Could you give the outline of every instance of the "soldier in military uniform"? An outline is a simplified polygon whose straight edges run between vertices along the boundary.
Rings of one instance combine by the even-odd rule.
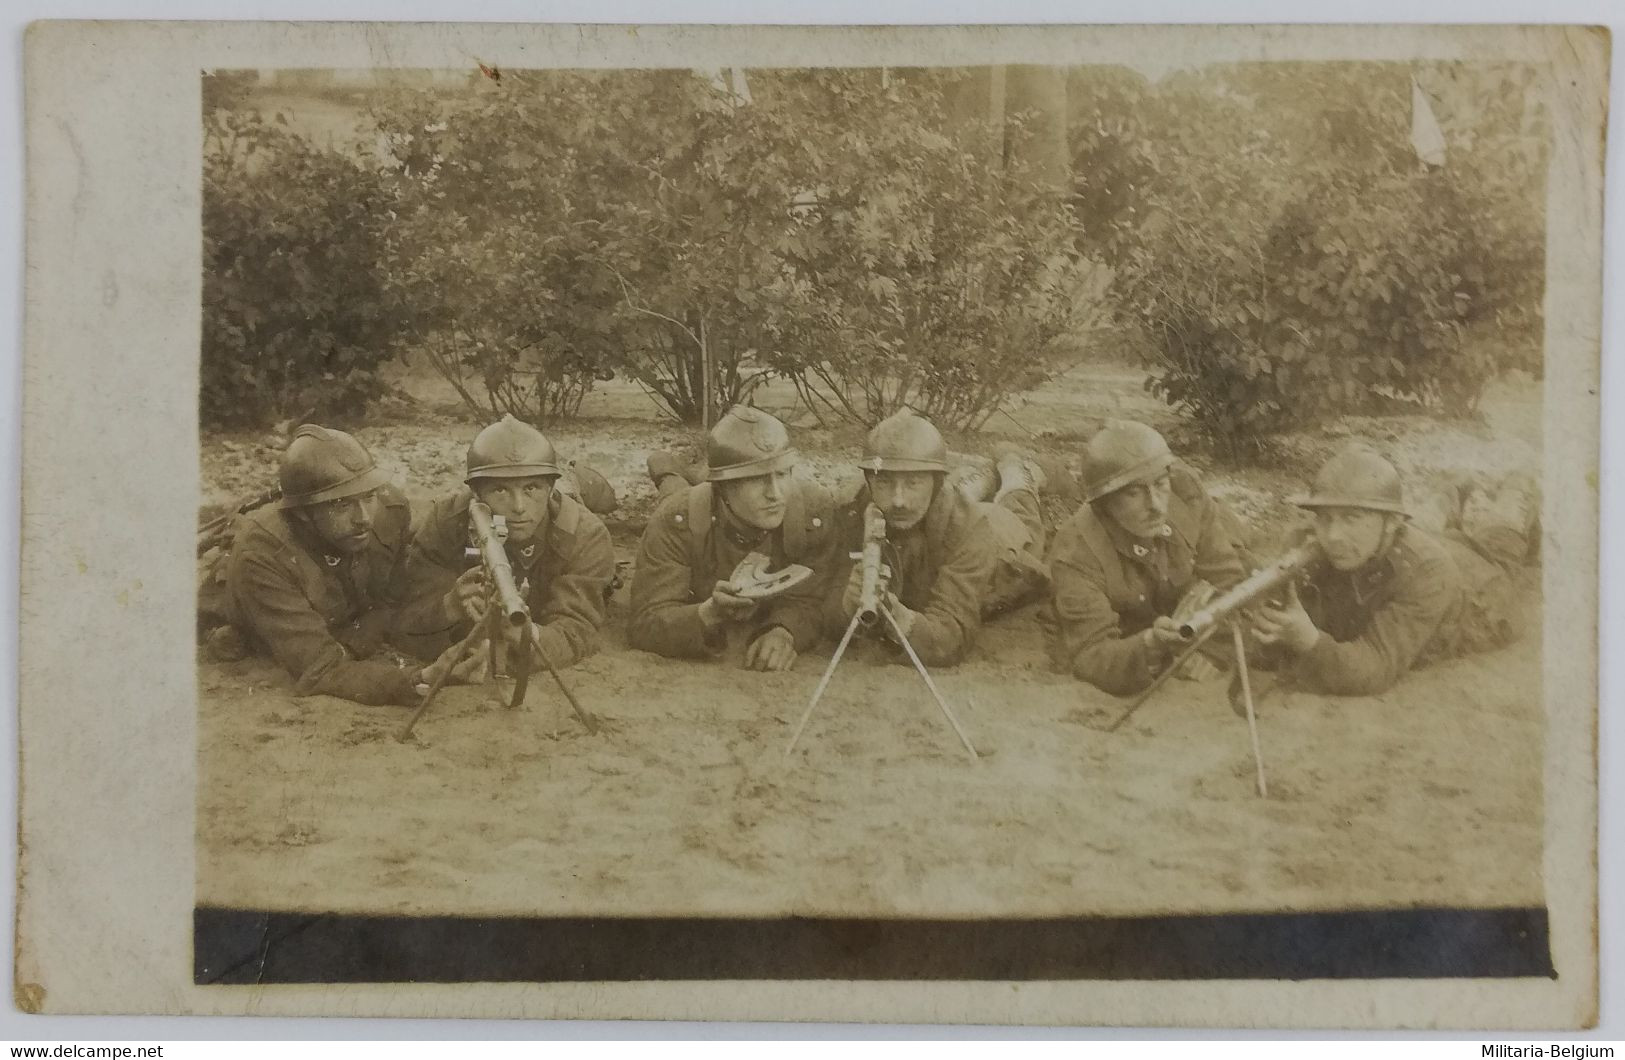
[[[359,442],[344,432],[306,424],[295,431],[280,464],[281,501],[243,517],[225,562],[226,609],[232,626],[249,646],[272,655],[293,677],[299,695],[326,694],[371,704],[416,705],[427,685],[452,662],[444,656],[426,669],[401,667],[374,657],[395,631],[404,597],[404,574],[410,531],[410,512],[406,500]],[[471,658],[448,675],[452,681],[477,678],[481,660]]]
[[[509,415],[480,431],[468,449],[465,485],[436,501],[428,510],[413,542],[407,566],[408,598],[413,601],[402,617],[402,631],[416,642],[421,653],[439,650],[461,638],[482,615],[489,591],[481,560],[470,552],[469,506],[476,497],[505,521],[505,547],[515,578],[529,608],[538,649],[556,669],[570,666],[593,652],[606,617],[606,593],[615,572],[612,544],[603,522],[580,501],[558,489],[561,469],[554,446],[541,432]],[[525,631],[504,626],[511,647],[517,647]]]
[[[1319,470],[1309,494],[1295,502],[1314,516],[1308,534],[1321,554],[1307,572],[1301,590],[1295,583],[1284,601],[1263,604],[1254,614],[1255,633],[1268,652],[1262,662],[1284,670],[1295,686],[1322,694],[1381,694],[1413,668],[1441,658],[1503,646],[1518,636],[1516,588],[1512,573],[1527,552],[1533,526],[1532,491],[1514,481],[1504,493],[1507,518],[1468,520],[1469,533],[1437,536],[1410,522],[1399,473],[1382,455],[1357,444],[1335,455]]]
[[[858,607],[862,569],[854,556],[862,546],[864,513],[871,502],[885,515],[887,535],[883,556],[889,572],[884,603],[923,663],[935,666],[955,665],[972,650],[984,614],[1013,607],[1020,597],[1042,589],[1044,577],[1031,543],[1042,540],[1036,492],[1025,477],[996,504],[973,501],[971,491],[954,488],[948,482],[947,447],[938,429],[926,419],[905,409],[887,418],[869,432],[860,464],[866,483],[841,511],[842,550],[826,604],[826,627],[838,634],[849,624]],[[889,623],[884,624],[882,636],[896,637]]]
[[[1084,456],[1084,505],[1058,529],[1048,557],[1053,591],[1040,616],[1054,667],[1119,696],[1143,691],[1184,645],[1173,616],[1191,590],[1225,589],[1241,580],[1246,570],[1231,527],[1235,524],[1172,453],[1159,432],[1138,422],[1120,421],[1107,425],[1088,442]],[[1192,676],[1213,671],[1213,665],[1198,655],[1190,663]]]
[[[819,607],[834,545],[828,496],[819,485],[792,475],[799,458],[781,421],[756,408],[734,407],[713,427],[707,442],[707,481],[689,486],[677,474],[666,475],[662,499],[650,519],[639,546],[632,583],[628,640],[633,647],[676,658],[709,658],[721,653],[734,632],[745,642],[743,666],[759,671],[783,671],[820,639]],[[753,552],[767,556],[771,570],[797,563],[812,569],[813,576],[777,596],[762,601],[742,596],[731,580],[737,566]]]

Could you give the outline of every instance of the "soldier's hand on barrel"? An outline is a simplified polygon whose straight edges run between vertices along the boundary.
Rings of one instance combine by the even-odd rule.
[[[775,626],[756,638],[747,649],[744,661],[745,667],[752,670],[777,672],[790,669],[797,657],[793,637],[787,629]]]
[[[462,573],[444,597],[444,604],[447,615],[453,621],[464,621],[477,622],[483,615],[489,588],[483,565],[476,566]]]
[[[1155,650],[1165,653],[1183,648],[1187,643],[1180,633],[1178,620],[1169,616],[1158,616],[1146,631],[1147,644]]]
[[[1253,616],[1254,628],[1259,642],[1266,646],[1280,645],[1295,653],[1305,652],[1312,648],[1322,634],[1302,606],[1295,583],[1289,581],[1286,599],[1278,603],[1266,602],[1259,606]]]

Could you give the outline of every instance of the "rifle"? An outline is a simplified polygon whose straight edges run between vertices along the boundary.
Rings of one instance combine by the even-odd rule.
[[[226,543],[229,538],[231,524],[236,518],[261,508],[281,498],[281,489],[273,488],[243,501],[233,508],[200,526],[198,530],[197,547],[197,556],[201,558],[211,549]]]
[[[861,551],[852,555],[861,565],[859,598],[857,607],[785,750],[785,758],[790,756],[854,635],[860,626],[871,628],[883,615],[972,761],[980,760],[978,754],[935,684],[933,679],[884,601],[884,588],[889,572],[883,565],[883,551],[886,539],[886,524],[883,512],[871,502],[865,509]]]
[[[557,683],[578,719],[590,733],[597,734],[599,727],[593,716],[583,708],[539,643],[529,610],[516,582],[505,548],[507,533],[504,518],[493,514],[489,506],[474,499],[469,506],[470,530],[473,543],[467,550],[468,556],[480,558],[491,584],[484,621],[489,627],[482,631],[479,622],[455,649],[452,663],[428,691],[424,700],[397,738],[403,742],[426,711],[452,668],[483,634],[488,641],[492,675],[497,671],[497,645],[502,636],[502,624],[522,629],[519,656],[514,675],[515,686],[507,707],[516,708],[524,701],[533,660],[538,658]]]

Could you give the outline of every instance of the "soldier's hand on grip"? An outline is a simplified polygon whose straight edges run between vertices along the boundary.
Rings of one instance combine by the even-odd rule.
[[[904,605],[895,594],[885,592],[883,606],[889,612],[896,624],[898,630],[892,631],[888,623],[888,633],[895,633],[899,631],[903,637],[909,637],[919,614]]]
[[[861,601],[864,576],[863,563],[858,563],[853,566],[843,593],[841,604],[843,613],[849,618],[858,611]],[[883,600],[887,598],[887,588],[892,569],[884,563],[878,567],[879,572],[876,585],[878,597]]]
[[[1321,633],[1303,607],[1298,595],[1296,583],[1288,581],[1287,597],[1280,603],[1266,602],[1259,607],[1254,617],[1254,628],[1259,642],[1266,646],[1280,645],[1295,653],[1307,652],[1318,641]]]
[[[454,621],[478,622],[484,613],[489,586],[483,566],[476,566],[462,573],[444,596],[443,601],[447,615]]]

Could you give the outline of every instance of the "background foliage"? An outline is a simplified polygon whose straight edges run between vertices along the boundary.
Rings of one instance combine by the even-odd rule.
[[[752,72],[747,82],[712,81],[685,71],[511,74],[500,91],[455,103],[426,94],[395,99],[378,114],[400,166],[406,213],[394,268],[404,305],[442,369],[474,404],[465,373],[484,385],[484,403],[535,418],[572,411],[591,380],[618,370],[637,380],[673,418],[696,423],[742,400],[770,372],[793,379],[810,407],[871,422],[907,402],[960,426],[986,416],[1010,391],[1043,378],[1042,352],[1068,327],[1079,263],[1069,209],[1058,194],[1021,171],[970,152],[945,132],[940,75],[837,71]]]
[[[206,78],[204,421],[226,425],[356,409],[379,391],[378,367],[394,352],[422,352],[481,416],[508,411],[535,422],[574,414],[595,382],[620,375],[637,381],[672,419],[702,423],[777,375],[820,417],[869,422],[908,404],[951,426],[973,428],[1074,358],[1133,352],[1151,368],[1148,384],[1220,449],[1242,454],[1271,432],[1343,413],[1414,408],[1470,416],[1488,380],[1511,368],[1540,369],[1546,120],[1528,67],[1486,64],[1295,63],[1213,66],[1151,80],[1122,66],[1073,69],[1062,92],[1064,113],[964,113],[966,72],[913,70],[518,72],[430,89],[370,91],[367,123],[376,144],[316,146],[257,114],[247,79]],[[1448,138],[1445,166],[1420,165],[1410,143],[1412,76],[1425,88]],[[1030,140],[1064,129],[1070,180],[1028,166]],[[1096,328],[1105,285],[1112,327]]]
[[[1487,382],[1506,368],[1538,365],[1544,265],[1542,116],[1526,98],[1527,70],[1446,67],[1413,71],[1441,90],[1444,127],[1452,130],[1444,167],[1422,166],[1410,143],[1412,67],[1401,64],[1290,64],[1225,67],[1177,77],[1132,102],[1142,121],[1108,138],[1122,172],[1096,171],[1104,183],[1131,184],[1142,211],[1110,233],[1122,317],[1149,352],[1152,390],[1182,411],[1221,449],[1244,452],[1270,431],[1336,415],[1410,404],[1452,415],[1471,414]],[[1103,153],[1086,137],[1079,150]]]
[[[258,426],[286,418],[323,419],[355,412],[384,390],[377,371],[393,350],[400,326],[389,309],[379,265],[388,242],[387,221],[394,195],[375,170],[340,152],[320,149],[253,110],[229,105],[240,96],[240,84],[211,84],[205,95],[202,195],[204,252],[201,364],[201,415],[205,426]]]

